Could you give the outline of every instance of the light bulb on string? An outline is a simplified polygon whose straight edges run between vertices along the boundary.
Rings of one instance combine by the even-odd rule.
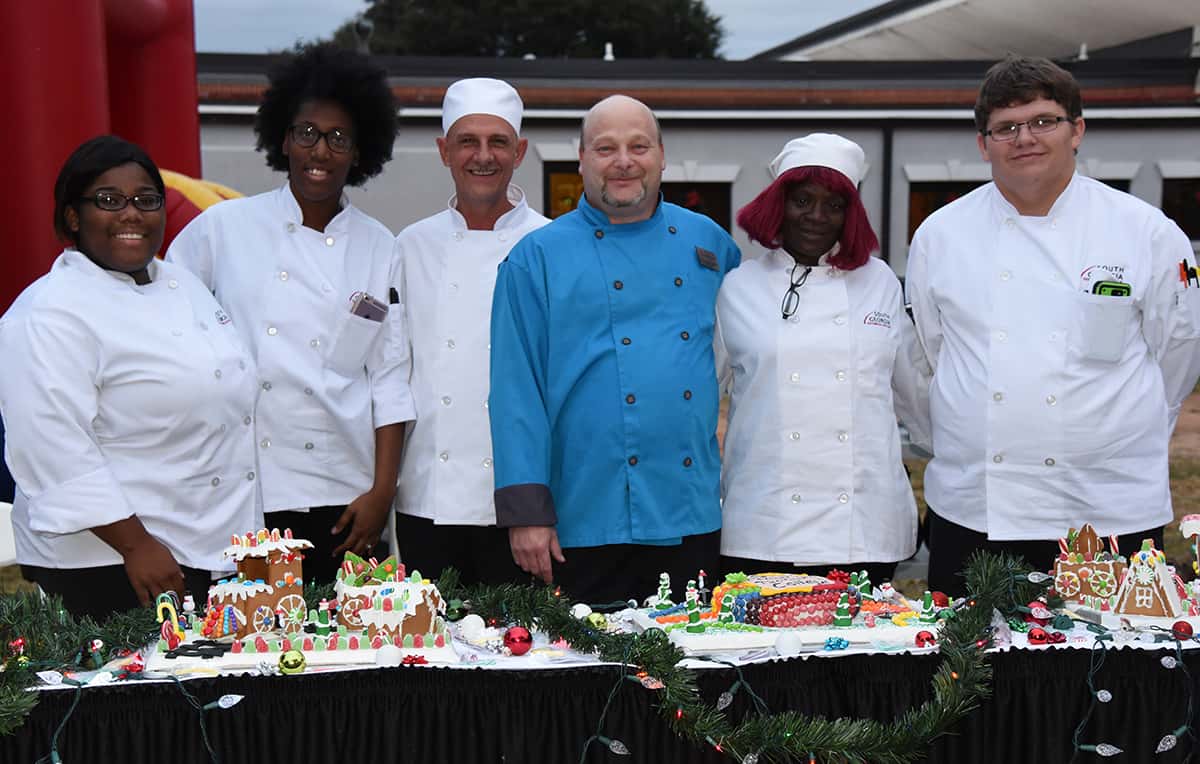
[[[1111,701],[1113,697],[1111,692],[1106,689],[1101,689],[1096,692],[1095,695],[1098,701],[1102,703],[1107,703]]]
[[[1156,753],[1163,753],[1171,750],[1175,748],[1178,742],[1180,736],[1186,734],[1189,726],[1185,725],[1164,736],[1159,742],[1156,748]]]
[[[1078,751],[1093,752],[1103,757],[1109,757],[1116,756],[1125,752],[1116,746],[1106,743],[1100,743],[1096,745],[1082,745],[1078,747]]]
[[[1028,574],[1027,579],[1030,583],[1039,584],[1050,582],[1053,578],[1051,576],[1043,572],[1037,571],[1033,571]]]

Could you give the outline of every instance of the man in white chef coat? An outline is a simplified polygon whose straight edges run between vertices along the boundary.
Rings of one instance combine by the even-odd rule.
[[[398,237],[403,288],[412,346],[412,387],[419,416],[409,427],[397,494],[397,534],[401,557],[407,566],[435,576],[446,566],[456,567],[467,584],[530,581],[512,560],[507,529],[497,529],[493,494],[493,461],[487,404],[489,389],[489,325],[497,267],[523,235],[550,222],[527,206],[524,192],[510,181],[527,150],[527,141],[519,137],[523,108],[518,92],[506,82],[483,77],[456,81],[447,90],[443,104],[443,136],[437,139],[438,151],[456,186],[447,208],[404,229]]]
[[[1048,60],[1010,56],[988,70],[975,106],[978,148],[991,167],[993,181],[932,214],[916,232],[910,251],[906,286],[920,340],[934,373],[930,391],[934,455],[924,478],[929,508],[930,587],[953,595],[965,590],[959,573],[975,548],[1018,553],[1036,570],[1050,570],[1059,551],[1055,541],[1087,521],[1103,536],[1118,536],[1121,553],[1128,555],[1150,537],[1161,550],[1163,526],[1173,518],[1168,479],[1168,441],[1182,403],[1200,375],[1200,287],[1190,240],[1159,209],[1076,172],[1076,155],[1085,132],[1079,87],[1071,75]]]

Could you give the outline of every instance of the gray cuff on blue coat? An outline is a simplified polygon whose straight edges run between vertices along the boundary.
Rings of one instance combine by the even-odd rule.
[[[558,522],[552,496],[548,486],[541,484],[517,484],[498,489],[494,492],[497,527],[554,526]]]

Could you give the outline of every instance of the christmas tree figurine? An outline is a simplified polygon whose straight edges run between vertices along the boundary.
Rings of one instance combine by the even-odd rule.
[[[718,622],[723,623],[731,623],[734,621],[732,609],[734,597],[732,592],[727,591],[722,598],[720,610],[718,617]]]
[[[919,621],[923,623],[935,623],[937,620],[937,609],[933,601],[932,595],[930,591],[926,590],[923,597],[921,609],[919,616]]]
[[[693,583],[689,581],[689,586],[685,595],[687,610],[687,623],[686,630],[690,633],[704,633],[705,627],[700,618],[700,609],[698,601],[698,593]]]
[[[859,575],[858,587],[860,602],[874,599],[873,592],[873,586],[867,571],[863,570]]]
[[[852,571],[848,582],[848,586],[856,588],[859,586],[859,573],[856,571]]]
[[[849,595],[844,592],[839,596],[833,620],[834,627],[850,627],[852,624],[852,618],[850,614],[849,601]]]
[[[657,594],[655,608],[661,610],[665,610],[675,606],[670,597],[671,597],[670,578],[668,572],[661,572],[659,579],[659,585]]]

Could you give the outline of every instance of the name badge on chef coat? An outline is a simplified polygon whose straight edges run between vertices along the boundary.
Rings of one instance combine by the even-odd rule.
[[[715,271],[719,271],[719,262],[717,256],[712,252],[697,245],[695,249],[699,264],[703,267]]]

